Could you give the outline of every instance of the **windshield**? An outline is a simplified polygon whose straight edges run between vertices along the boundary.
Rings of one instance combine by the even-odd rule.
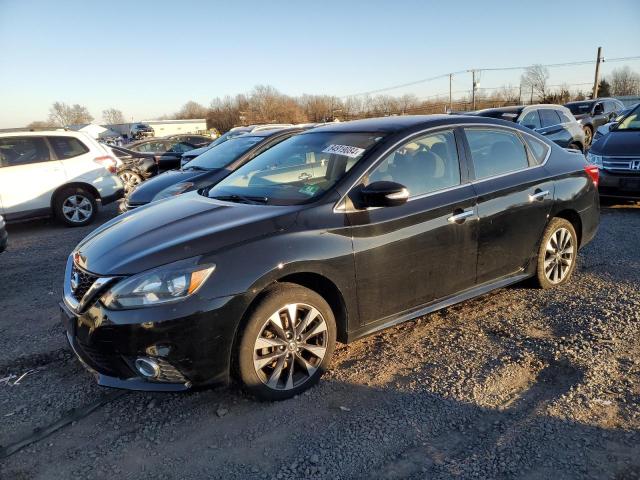
[[[243,136],[241,137],[233,138],[209,149],[186,164],[183,168],[215,169],[224,168],[237,159],[249,150],[255,145],[265,138],[264,137],[254,136]]]
[[[615,130],[618,131],[628,130],[629,131],[636,131],[640,130],[640,104],[626,116],[615,126]]]
[[[592,104],[592,102],[585,102],[581,103],[576,103],[564,105],[571,111],[572,114],[577,115],[582,114],[586,114],[591,112]]]
[[[249,203],[258,203],[278,205],[292,205],[306,203],[319,196],[334,186],[362,157],[370,149],[384,137],[378,133],[362,133],[310,132],[294,136],[267,150],[240,168],[208,191],[208,196],[212,198]]]

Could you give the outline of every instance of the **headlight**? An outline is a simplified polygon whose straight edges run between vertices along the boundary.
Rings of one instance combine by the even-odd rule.
[[[182,182],[184,183],[179,183],[165,189],[159,192],[154,198],[154,200],[158,200],[181,194],[193,187],[195,183],[189,182]]]
[[[118,283],[105,293],[101,299],[105,306],[110,309],[118,310],[151,306],[182,300],[196,293],[205,282],[215,269],[215,265],[194,265],[194,259],[177,262],[135,275]]]
[[[594,154],[590,152],[588,152],[586,158],[589,163],[597,166],[602,169],[603,165],[602,156]]]

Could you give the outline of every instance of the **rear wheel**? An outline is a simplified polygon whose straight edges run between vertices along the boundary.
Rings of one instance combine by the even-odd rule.
[[[57,194],[54,203],[54,210],[57,217],[67,225],[76,227],[88,225],[94,220],[97,213],[97,202],[95,196],[83,187],[70,187],[64,189]]]
[[[327,369],[335,346],[336,332],[335,320],[332,310],[324,299],[315,292],[295,284],[287,283],[280,283],[268,291],[250,315],[242,335],[237,354],[238,373],[244,389],[262,400],[280,400],[289,398],[306,390],[316,383]]]
[[[573,226],[570,222],[562,218],[554,218],[549,223],[544,233],[540,247],[538,256],[536,277],[538,286],[544,289],[550,288],[564,284],[568,282],[575,269],[578,249],[577,235]]]

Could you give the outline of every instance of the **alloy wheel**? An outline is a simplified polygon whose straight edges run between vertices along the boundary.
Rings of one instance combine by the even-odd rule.
[[[119,175],[124,184],[125,190],[126,193],[131,192],[135,187],[141,183],[141,179],[139,175],[133,172],[125,171]]]
[[[328,334],[326,321],[317,309],[309,305],[295,303],[287,305],[271,315],[264,324],[254,344],[253,355],[253,362],[256,373],[262,382],[267,386],[275,390],[289,390],[297,387],[308,381],[314,374],[321,364],[325,356],[328,344]]]
[[[556,284],[560,283],[565,279],[571,268],[574,258],[575,252],[572,234],[565,228],[558,228],[549,238],[546,245],[544,264],[544,272],[546,277],[551,283]]]
[[[81,223],[90,218],[93,212],[93,206],[90,200],[82,194],[73,194],[65,199],[62,205],[62,212],[67,220],[73,223]]]
[[[589,127],[585,127],[584,129],[585,139],[585,145],[590,145],[592,140],[592,133],[590,128]]]

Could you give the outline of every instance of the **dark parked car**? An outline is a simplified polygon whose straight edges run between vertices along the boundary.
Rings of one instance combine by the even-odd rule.
[[[118,168],[118,174],[125,185],[125,192],[129,192],[139,184],[151,177],[166,171],[179,168],[182,154],[194,149],[194,145],[184,142],[179,142],[172,140],[154,138],[129,144],[125,147],[110,146],[114,153],[124,164]]]
[[[593,141],[597,141],[601,137],[609,133],[611,127],[616,124],[637,107],[640,103],[637,103],[629,106],[625,106],[624,110],[620,111],[614,120],[598,128],[594,134]]]
[[[0,214],[0,253],[2,253],[6,248],[8,240],[8,234],[6,230],[6,225],[3,217]]]
[[[200,148],[208,145],[213,142],[213,139],[209,136],[193,134],[178,134],[174,135],[169,135],[162,138],[169,140],[177,142],[183,142],[192,145],[196,148]]]
[[[616,99],[612,98],[599,98],[594,100],[578,101],[570,102],[565,105],[571,112],[584,130],[585,136],[585,146],[588,148],[591,144],[594,137],[594,132],[601,126],[615,119],[624,108],[623,103]]]
[[[516,106],[486,109],[472,113],[475,115],[512,121],[535,131],[553,141],[562,147],[575,149],[583,151],[585,146],[585,135],[581,127],[568,109],[559,105],[532,105],[528,106]]]
[[[229,380],[232,373],[248,391],[263,399],[283,399],[298,394],[317,382],[329,365],[336,341],[349,342],[387,327],[531,277],[544,289],[566,284],[576,267],[578,249],[593,239],[599,220],[596,166],[586,164],[583,154],[571,152],[516,124],[488,118],[444,115],[371,119],[320,127],[291,137],[254,158],[213,187],[151,204],[108,221],[82,241],[70,255],[66,268],[62,317],[71,347],[103,385],[129,389],[175,391]]]
[[[615,197],[629,199],[640,199],[640,106],[637,107],[611,127],[608,134],[595,141],[587,155],[587,160],[600,169],[600,181],[599,188],[601,197]]]
[[[166,198],[202,188],[215,184],[227,176],[233,171],[262,152],[291,136],[303,130],[299,128],[293,129],[265,130],[233,138],[217,146],[210,149],[178,170],[169,171],[157,176],[134,189],[126,196],[125,201],[120,204],[120,211],[124,212],[147,204],[155,200]]]

